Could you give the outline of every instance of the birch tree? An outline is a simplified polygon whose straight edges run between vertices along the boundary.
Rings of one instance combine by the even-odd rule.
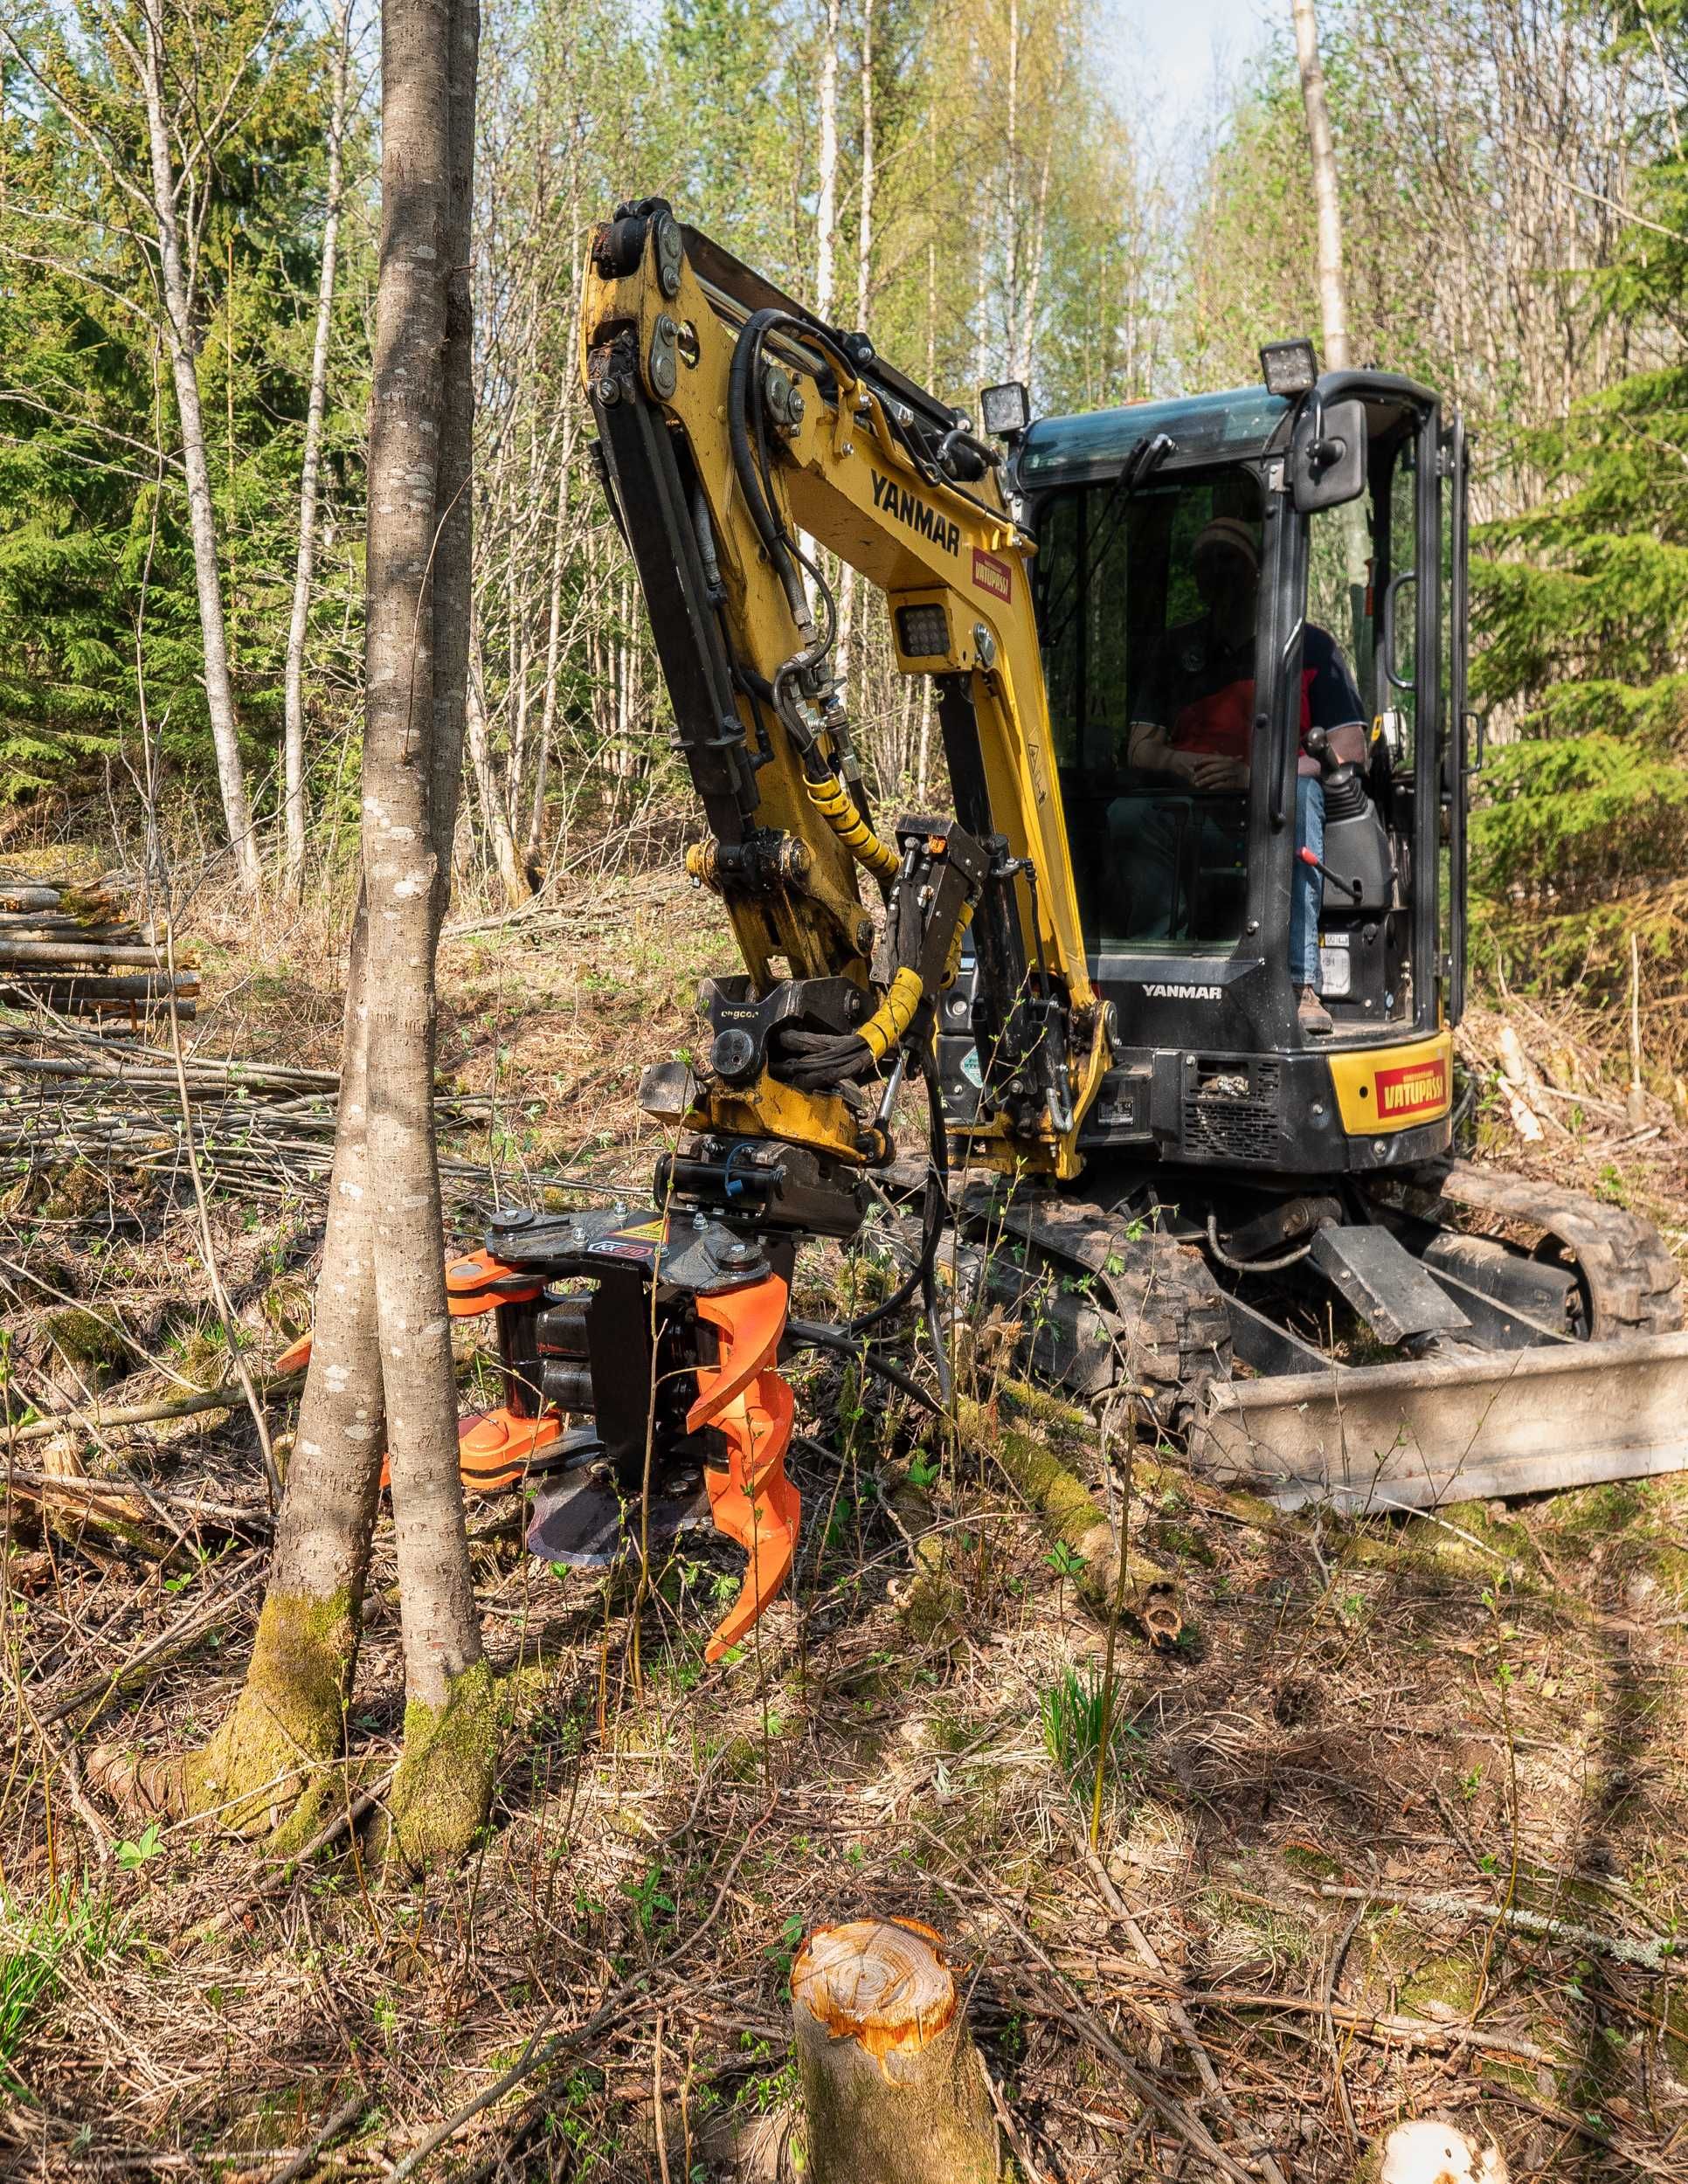
[[[1311,154],[1317,223],[1318,251],[1316,278],[1321,319],[1324,361],[1328,369],[1339,370],[1349,369],[1351,355],[1340,204],[1334,142],[1319,45],[1314,0],[1292,0],[1297,63]]]
[[[344,142],[348,114],[352,0],[338,0],[332,35],[335,52],[332,97],[328,131],[328,168],[322,252],[308,405],[301,468],[299,535],[284,674],[284,878],[290,891],[296,893],[302,883],[307,852],[304,669],[315,563],[319,475],[325,417],[344,179]]]

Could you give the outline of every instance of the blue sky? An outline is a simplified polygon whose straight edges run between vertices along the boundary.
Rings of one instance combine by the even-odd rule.
[[[1216,73],[1225,76],[1242,62],[1269,29],[1290,22],[1290,0],[1113,0],[1113,12],[1123,34],[1112,73],[1124,93],[1127,110],[1139,112],[1159,140],[1186,125],[1200,127]]]

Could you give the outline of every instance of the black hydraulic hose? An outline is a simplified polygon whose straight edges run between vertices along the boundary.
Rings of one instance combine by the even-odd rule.
[[[772,552],[780,545],[778,530],[754,467],[748,430],[750,377],[756,354],[768,325],[781,315],[778,311],[764,308],[748,317],[736,342],[730,367],[728,415],[730,449],[736,473],[753,523],[764,545]]]
[[[1311,1238],[1278,1255],[1257,1261],[1243,1261],[1231,1255],[1220,1242],[1216,1215],[1210,1213],[1207,1219],[1207,1232],[1210,1248],[1219,1261],[1231,1270],[1245,1274],[1265,1273],[1281,1270],[1305,1258],[1312,1250],[1314,1239]]]
[[[935,1063],[928,1073],[928,1056],[922,1054],[923,1078],[927,1088],[930,1128],[930,1162],[922,1208],[922,1241],[917,1258],[909,1275],[884,1301],[844,1324],[850,1333],[858,1336],[902,1310],[929,1282],[949,1212],[947,1191],[947,1144]]]
[[[942,1415],[944,1407],[909,1374],[864,1343],[851,1340],[842,1329],[791,1318],[786,1322],[786,1332],[799,1345],[826,1350],[845,1356],[902,1391],[935,1415]]]

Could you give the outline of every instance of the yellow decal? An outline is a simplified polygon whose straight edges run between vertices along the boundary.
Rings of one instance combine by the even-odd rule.
[[[1446,1116],[1451,1105],[1452,1035],[1444,1030],[1429,1038],[1381,1049],[1353,1053],[1334,1052],[1328,1057],[1343,1130],[1352,1135],[1377,1135],[1420,1125]]]

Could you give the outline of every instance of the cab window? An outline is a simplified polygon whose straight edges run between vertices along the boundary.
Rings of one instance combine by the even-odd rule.
[[[1129,495],[1111,483],[1070,488],[1049,497],[1040,512],[1039,607],[1046,676],[1071,850],[1089,953],[1228,952],[1242,934],[1246,883],[1247,790],[1255,713],[1256,638],[1262,543],[1262,496],[1254,473],[1237,469],[1151,480]]]

